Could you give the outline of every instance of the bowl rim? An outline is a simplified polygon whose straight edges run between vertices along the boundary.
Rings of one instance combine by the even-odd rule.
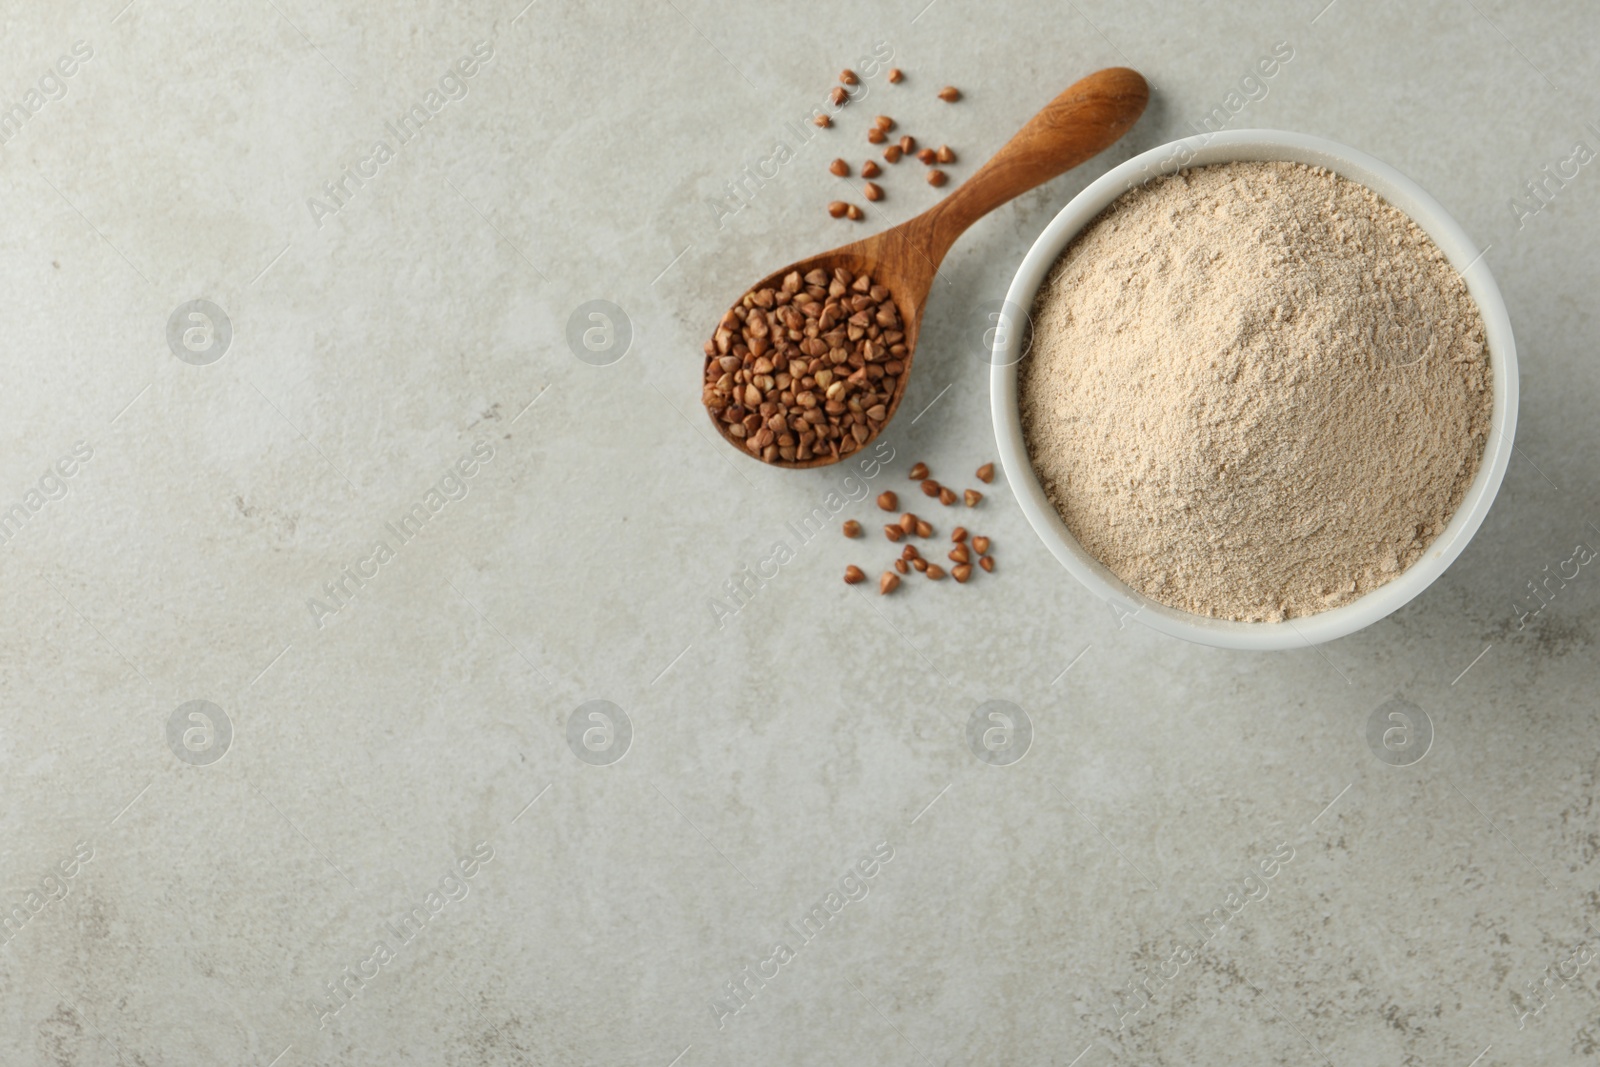
[[[1244,129],[1189,136],[1154,147],[1115,166],[1072,198],[1041,232],[1018,267],[995,323],[990,351],[991,410],[1002,468],[1027,520],[1052,554],[1079,582],[1110,605],[1123,625],[1130,618],[1164,634],[1215,647],[1249,650],[1297,649],[1345,636],[1381,620],[1421,594],[1459,556],[1483,522],[1500,487],[1513,450],[1518,400],[1517,356],[1509,316],[1484,254],[1443,206],[1404,173],[1371,155],[1315,135],[1268,129]],[[1049,501],[1034,472],[1022,433],[1018,393],[1019,348],[1028,332],[1013,327],[1029,315],[1037,291],[1066,246],[1116,198],[1151,179],[1187,168],[1236,161],[1288,161],[1322,167],[1364,186],[1407,215],[1428,234],[1464,280],[1483,317],[1492,391],[1491,426],[1478,472],[1448,524],[1420,558],[1396,578],[1346,604],[1316,614],[1275,622],[1241,622],[1196,615],[1147,599],[1115,575],[1079,544]]]

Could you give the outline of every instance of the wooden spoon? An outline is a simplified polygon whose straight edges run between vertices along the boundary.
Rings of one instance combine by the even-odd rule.
[[[784,267],[751,286],[747,292],[780,287],[784,276],[797,270],[802,276],[817,267],[829,272],[841,267],[853,274],[869,273],[877,284],[887,288],[900,313],[906,348],[904,371],[899,377],[879,433],[892,419],[905,392],[926,302],[940,262],[958,237],[976,220],[1017,196],[1061,174],[1112,145],[1141,116],[1148,99],[1148,86],[1143,76],[1128,68],[1108,68],[1087,76],[1065,90],[1036,115],[979,170],[949,196],[925,212],[886,231]],[[845,456],[828,454],[798,461],[772,460],[771,465],[798,469],[832,464]],[[753,455],[714,412],[707,410],[720,433],[744,455]]]

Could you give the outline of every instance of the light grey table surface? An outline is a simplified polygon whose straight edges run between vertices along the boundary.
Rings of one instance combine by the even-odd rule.
[[[1502,1064],[1592,1061],[1600,1048],[1595,566],[1567,562],[1600,545],[1596,348],[1600,188],[1600,9],[1578,0],[1160,6],[1142,2],[661,5],[196,3],[11,4],[0,43],[3,323],[0,778],[0,1063],[56,1065],[551,1064]],[[1000,480],[965,524],[994,537],[997,573],[879,598],[838,580],[847,562],[881,570],[884,545],[794,531],[829,495],[901,490],[918,459],[960,488],[995,450],[974,326],[1052,213],[1117,160],[1184,134],[1220,106],[1229,126],[1299,129],[1370,151],[1420,181],[1483,246],[1509,304],[1523,365],[1518,451],[1482,532],[1434,588],[1380,625],[1324,647],[1264,656],[1189,646],[1119,619],[1052,561]],[[768,471],[716,440],[698,406],[701,340],[740,287],[778,264],[910,216],[940,196],[902,163],[864,225],[828,219],[831,157],[865,158],[865,117],[888,112],[921,141],[955,146],[963,179],[1043,102],[1086,72],[1118,63],[1141,69],[1156,86],[1150,110],[1123,144],[978,223],[953,250],[929,309],[916,372],[877,473]],[[908,73],[895,87],[878,71],[831,131],[803,125],[837,74],[877,50]],[[969,746],[969,721],[991,699],[1017,704],[1023,759],[985,765]],[[569,320],[593,300],[613,303],[611,350],[568,345]],[[1369,745],[1369,723],[1400,708],[1412,734]],[[1244,80],[1278,46],[1293,53],[1268,79]],[[391,129],[415,104],[429,120],[403,141]],[[612,701],[611,730],[581,705]],[[420,504],[415,537],[390,529]]]

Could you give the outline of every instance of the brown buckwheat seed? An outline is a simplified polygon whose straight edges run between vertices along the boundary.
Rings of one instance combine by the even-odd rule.
[[[885,511],[892,511],[896,510],[898,501],[895,493],[891,491],[885,491],[878,496],[876,501],[879,508]]]
[[[925,570],[926,577],[932,580],[940,580],[944,578],[946,573],[943,568],[935,564],[929,564]]]
[[[927,478],[929,473],[926,463],[918,462],[910,469],[909,476],[910,480],[919,481]]]
[[[946,102],[955,102],[961,98],[961,94],[959,90],[952,86],[946,86],[939,91],[937,95],[942,100]]]
[[[879,585],[880,595],[887,595],[898,587],[900,583],[900,577],[891,571],[885,571],[880,578]]]
[[[992,557],[988,556],[980,556],[978,563],[985,572],[992,573],[995,565]]]
[[[982,500],[982,494],[978,491],[974,489],[966,489],[963,493],[964,502],[967,507],[974,507]]]
[[[965,527],[958,526],[952,531],[951,538],[952,542],[957,543],[962,543],[967,539],[968,533]]]
[[[850,173],[850,168],[848,163],[841,158],[836,158],[831,163],[829,167],[830,172],[836,176],[844,177],[848,177]]]
[[[937,482],[931,479],[924,479],[921,483],[920,488],[924,495],[931,497],[938,497],[941,488]]]
[[[870,201],[877,201],[881,199],[883,195],[882,188],[875,183],[869,181],[864,184],[863,192],[866,198]]]
[[[918,160],[926,165],[932,165],[936,160],[935,150],[925,147],[916,153]]]
[[[884,150],[883,157],[886,162],[893,164],[899,162],[902,156],[902,150],[897,144],[890,144]]]
[[[865,574],[860,568],[854,565],[848,565],[845,571],[844,580],[847,584],[857,584],[865,579]]]
[[[903,71],[899,68],[891,68],[888,73],[887,78],[888,82],[892,84],[899,83],[904,77]]]
[[[965,564],[970,562],[970,554],[968,548],[962,544],[957,544],[957,546],[948,553],[948,558],[952,561],[959,564]]]
[[[899,542],[905,535],[905,531],[903,531],[899,525],[891,524],[886,524],[883,528],[886,538],[892,542]]]
[[[861,524],[856,520],[852,519],[845,521],[842,528],[844,536],[848,538],[857,538],[861,536],[862,530]]]
[[[853,221],[859,221],[864,217],[861,209],[857,206],[853,204],[848,204],[846,210],[847,218]]]
[[[848,206],[844,201],[833,201],[828,204],[828,213],[834,218],[840,218],[845,216],[847,212]]]
[[[930,169],[927,175],[927,180],[929,184],[936,187],[940,187],[947,183],[948,177],[946,173],[937,169]]]
[[[899,521],[899,527],[906,535],[915,534],[919,520],[918,517],[911,513],[907,513],[902,515]]]
[[[951,571],[952,577],[959,583],[965,583],[970,577],[972,570],[971,565],[963,563],[953,567]]]
[[[918,537],[929,538],[933,535],[933,529],[931,525],[925,521],[918,519],[916,531]]]
[[[845,85],[853,85],[858,84],[859,79],[853,70],[847,69],[843,69],[839,75],[838,80]]]
[[[893,564],[894,568],[899,574],[904,575],[909,573],[910,567],[906,560],[902,559],[896,559]]]
[[[993,462],[985,464],[976,470],[976,475],[979,480],[987,484],[993,481],[995,470]]]
[[[878,115],[874,120],[874,127],[887,133],[896,127],[896,123],[891,117],[884,115]]]
[[[842,106],[848,101],[849,97],[847,91],[842,87],[836,86],[830,91],[829,98],[830,103],[836,106]]]
[[[873,127],[868,130],[866,137],[869,143],[880,144],[884,142],[887,138],[886,133],[881,129],[877,127]]]
[[[989,554],[990,540],[987,536],[976,536],[972,538],[972,547],[977,551],[980,556]]]
[[[956,501],[955,493],[947,487],[940,487],[938,495],[941,505],[950,506]]]
[[[881,169],[875,161],[867,160],[862,165],[860,171],[861,177],[868,179],[875,178],[881,173]]]
[[[916,151],[916,143],[915,138],[909,135],[903,135],[899,142],[902,153],[909,155]]]
[[[956,161],[956,155],[952,149],[947,145],[941,144],[935,152],[935,157],[936,161],[942,164],[949,164]]]
[[[831,118],[826,114],[819,114],[814,117],[813,121],[814,125],[823,128],[828,128],[831,124]]]

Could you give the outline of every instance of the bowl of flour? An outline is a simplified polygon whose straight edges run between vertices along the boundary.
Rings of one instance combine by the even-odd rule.
[[[1018,269],[993,336],[991,402],[1002,463],[1029,523],[1071,574],[1121,612],[1170,635],[1221,647],[1268,649],[1301,647],[1349,634],[1396,611],[1440,576],[1479,528],[1503,479],[1514,437],[1517,394],[1515,347],[1505,306],[1480,250],[1436,201],[1402,173],[1370,156],[1317,137],[1248,129],[1186,139],[1151,150],[1114,168],[1073,199],[1042,233]]]

